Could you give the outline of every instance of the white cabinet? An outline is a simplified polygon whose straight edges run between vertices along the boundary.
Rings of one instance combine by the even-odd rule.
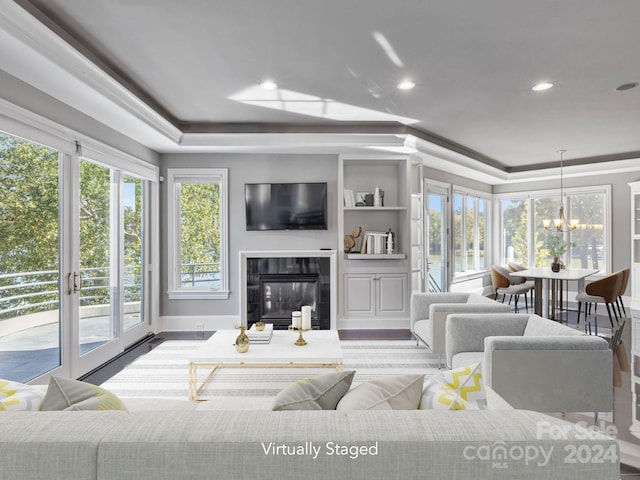
[[[410,291],[411,257],[416,246],[411,234],[412,178],[411,160],[408,156],[388,155],[375,156],[341,155],[339,159],[338,200],[338,223],[340,248],[343,248],[344,236],[360,226],[363,232],[379,233],[393,231],[393,252],[366,253],[361,251],[362,235],[357,241],[355,247],[340,257],[338,266],[341,280],[338,328],[370,328],[373,324],[377,328],[409,328],[408,308]],[[378,205],[355,206],[349,200],[352,194],[356,202],[366,194],[374,194],[377,189],[384,192],[383,202]]]
[[[344,274],[344,315],[351,317],[396,316],[404,317],[408,312],[407,291],[408,275],[403,273],[393,274],[364,274]]]
[[[630,429],[631,433],[636,437],[640,437],[640,370],[638,367],[640,364],[640,319],[638,312],[640,309],[640,182],[633,182],[628,184],[631,190],[631,251],[630,280],[630,289],[631,301],[627,311],[632,316],[630,325],[628,321],[626,328],[632,327],[631,335],[632,341],[631,363],[632,373],[631,378],[632,412],[633,420]]]
[[[632,230],[631,235],[631,275],[630,280],[631,304],[631,308],[635,310],[640,310],[640,182],[629,183],[631,190],[631,226]]]

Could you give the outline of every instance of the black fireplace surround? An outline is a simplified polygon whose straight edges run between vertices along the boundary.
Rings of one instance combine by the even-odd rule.
[[[326,257],[270,257],[268,258],[247,258],[247,327],[260,320],[274,325],[274,329],[286,329],[291,323],[291,311],[301,310],[302,305],[312,306],[311,324],[313,329],[330,329],[330,259]]]

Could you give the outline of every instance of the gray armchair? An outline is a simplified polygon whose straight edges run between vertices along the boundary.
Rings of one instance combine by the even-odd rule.
[[[613,354],[604,338],[583,334],[579,331],[536,315],[522,314],[455,314],[449,316],[446,326],[446,364],[451,368],[481,361],[484,383],[515,408],[546,412],[602,412],[611,411],[613,407]]]
[[[410,318],[411,322],[411,330],[416,339],[427,345],[435,354],[445,354],[445,327],[447,316],[453,313],[486,313],[497,312],[504,313],[510,311],[510,307],[475,293],[462,293],[448,292],[446,293],[414,293],[411,298]]]

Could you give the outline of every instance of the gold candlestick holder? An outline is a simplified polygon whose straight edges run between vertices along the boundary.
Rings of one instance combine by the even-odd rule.
[[[302,334],[303,330],[301,325],[299,329],[298,328],[299,334],[299,336],[295,343],[296,346],[303,346],[307,345],[307,343],[305,339],[303,338]]]
[[[311,330],[312,329],[303,329],[301,325],[297,329],[293,324],[288,326],[288,330],[291,331],[298,332],[299,336],[295,343],[295,345],[299,346],[303,346],[307,344],[306,340],[303,338],[302,333],[303,332]]]

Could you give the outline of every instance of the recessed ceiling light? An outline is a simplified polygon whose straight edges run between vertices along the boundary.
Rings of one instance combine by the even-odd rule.
[[[624,91],[632,89],[638,86],[640,84],[637,82],[632,82],[630,83],[623,84],[614,89],[617,91]]]
[[[274,81],[270,80],[264,80],[260,85],[263,89],[268,90],[274,90],[278,88],[278,86]]]
[[[402,90],[409,90],[413,89],[416,85],[414,81],[408,80],[403,80],[397,84],[397,89]]]
[[[540,82],[532,87],[533,92],[534,91],[544,91],[550,89],[554,86],[553,83],[549,82]]]

